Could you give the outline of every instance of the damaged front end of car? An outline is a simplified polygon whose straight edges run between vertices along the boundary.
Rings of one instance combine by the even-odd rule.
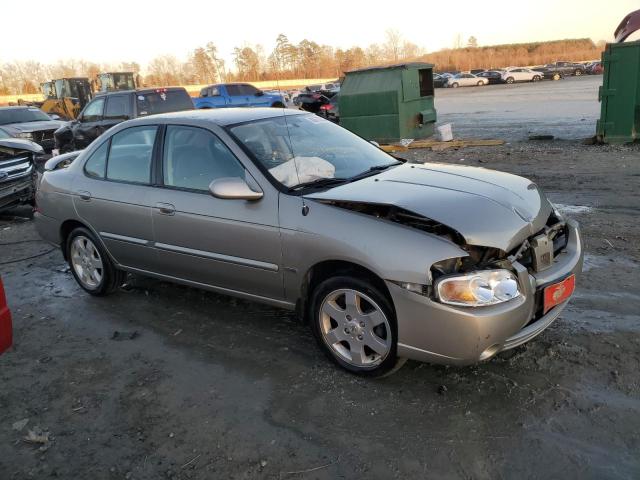
[[[390,287],[396,308],[403,321],[399,327],[399,352],[410,358],[433,362],[466,364],[490,358],[497,353],[524,343],[543,331],[555,319],[566,304],[564,300],[551,308],[545,306],[544,293],[548,286],[581,273],[582,251],[577,224],[563,217],[557,210],[552,208],[542,228],[529,235],[516,246],[508,251],[497,247],[470,244],[463,233],[431,218],[397,206],[373,203],[330,200],[322,200],[327,204],[403,225],[448,240],[464,251],[466,255],[439,261],[428,267],[426,285],[404,284],[400,282],[390,282],[399,288]],[[443,335],[442,331],[449,328],[458,334],[443,342],[432,343],[432,339]]]
[[[18,139],[0,140],[0,210],[22,204],[32,204],[35,196],[37,174],[36,169],[36,162],[42,157],[43,151],[42,147],[32,142]]]

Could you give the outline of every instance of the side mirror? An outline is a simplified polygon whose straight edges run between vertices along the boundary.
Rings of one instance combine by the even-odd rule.
[[[380,148],[380,144],[377,142],[373,140],[369,141],[369,143],[370,143],[375,146],[375,147]]]
[[[44,171],[52,171],[57,170],[68,167],[83,151],[75,151],[68,153],[64,154],[53,157],[46,162],[44,166]]]
[[[263,191],[256,191],[252,190],[244,179],[237,177],[228,177],[214,180],[209,184],[209,191],[214,197],[222,199],[236,199],[253,201],[261,199],[263,196]]]
[[[210,96],[207,94],[209,93],[205,91],[201,93],[200,97],[203,98]]]

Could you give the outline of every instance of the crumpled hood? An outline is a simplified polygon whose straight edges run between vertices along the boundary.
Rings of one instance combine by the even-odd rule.
[[[0,140],[0,147],[8,148],[19,151],[29,151],[38,154],[44,153],[43,148],[38,144],[26,139],[10,138]]]
[[[29,122],[19,123],[14,123],[1,126],[10,131],[12,130],[14,134],[18,132],[33,132],[45,130],[55,130],[66,123],[62,121],[50,120],[44,120],[42,121]]]
[[[534,183],[522,177],[482,168],[442,164],[429,163],[422,165],[402,165],[365,179],[307,195],[307,198],[353,202],[393,205],[436,221],[458,231],[468,244],[496,248],[507,252],[520,245],[524,240],[542,229],[553,209],[551,205]]]

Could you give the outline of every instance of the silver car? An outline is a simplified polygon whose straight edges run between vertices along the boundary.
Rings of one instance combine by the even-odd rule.
[[[221,109],[160,115],[121,123],[96,140],[70,164],[61,166],[55,157],[49,161],[37,193],[36,225],[42,237],[60,248],[80,286],[92,295],[104,295],[121,285],[125,271],[146,275],[294,310],[309,323],[322,349],[341,367],[358,374],[379,375],[391,372],[407,359],[461,365],[482,361],[532,339],[552,323],[567,304],[582,266],[582,243],[576,222],[562,216],[529,179],[480,168],[441,164],[406,164],[348,131],[311,113],[277,109]]]

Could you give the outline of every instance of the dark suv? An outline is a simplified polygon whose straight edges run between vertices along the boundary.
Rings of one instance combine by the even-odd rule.
[[[91,142],[111,127],[125,120],[156,114],[178,111],[190,110],[194,108],[192,100],[184,88],[180,87],[173,87],[169,88],[151,88],[123,91],[118,91],[99,94],[90,102],[86,106],[75,121],[71,122],[55,131],[55,142],[58,153],[63,153],[86,148]]]

